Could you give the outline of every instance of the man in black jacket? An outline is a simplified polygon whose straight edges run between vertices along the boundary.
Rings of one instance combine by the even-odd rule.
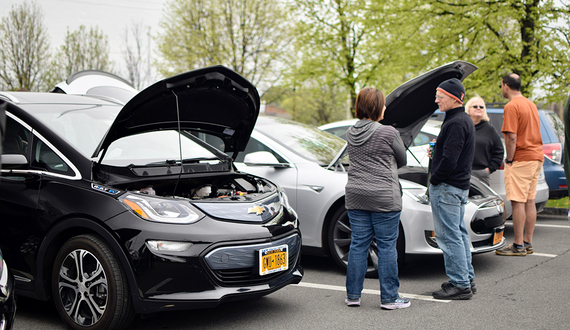
[[[454,78],[442,82],[436,90],[436,101],[440,110],[446,114],[440,133],[437,138],[432,160],[429,194],[433,217],[436,242],[443,252],[446,273],[450,280],[441,284],[441,290],[433,292],[433,297],[437,299],[470,299],[476,289],[473,282],[474,272],[471,262],[471,255],[469,237],[464,221],[465,205],[468,201],[471,171],[474,156],[475,134],[473,122],[463,107],[463,101],[465,92],[460,80]]]

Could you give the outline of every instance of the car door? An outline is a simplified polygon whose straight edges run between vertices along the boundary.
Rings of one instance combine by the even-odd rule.
[[[0,179],[0,205],[3,215],[0,219],[0,247],[4,254],[15,274],[30,273],[29,267],[25,264],[23,256],[37,245],[37,238],[29,235],[29,228],[32,222],[38,218],[38,210],[39,190],[41,182],[41,172],[30,169],[31,147],[33,141],[31,128],[22,121],[9,113],[7,113],[6,124],[6,134],[2,157],[2,167]],[[14,157],[19,157],[26,162],[13,162]]]

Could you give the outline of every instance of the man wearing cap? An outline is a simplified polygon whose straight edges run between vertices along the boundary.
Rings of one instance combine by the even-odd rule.
[[[437,299],[448,299],[457,300],[470,299],[476,290],[474,283],[474,271],[471,262],[471,254],[468,234],[464,221],[465,205],[468,201],[468,194],[470,187],[470,179],[475,147],[475,132],[473,122],[463,107],[465,91],[460,80],[454,78],[442,82],[436,90],[435,101],[438,105],[440,111],[445,112],[445,118],[436,142],[435,148],[432,156],[432,162],[429,194],[433,217],[436,241],[443,253],[445,269],[450,281],[441,284],[441,290],[433,292],[433,297]]]

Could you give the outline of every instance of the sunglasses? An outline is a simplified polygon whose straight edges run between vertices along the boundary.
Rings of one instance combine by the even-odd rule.
[[[478,109],[476,108],[480,109],[484,109],[484,106],[477,105],[473,105],[472,108]]]

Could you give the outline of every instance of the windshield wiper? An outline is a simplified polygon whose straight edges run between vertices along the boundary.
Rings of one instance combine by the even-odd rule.
[[[177,165],[181,163],[184,164],[200,163],[202,161],[216,160],[220,161],[224,161],[219,158],[215,157],[197,157],[195,158],[190,158],[184,159],[181,161],[178,159],[169,159],[162,161],[152,162],[145,165],[145,166],[154,165]]]

